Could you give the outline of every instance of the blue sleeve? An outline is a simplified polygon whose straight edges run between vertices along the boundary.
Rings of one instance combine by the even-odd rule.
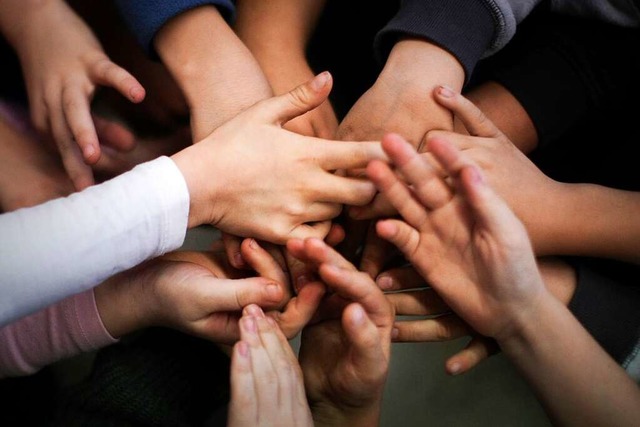
[[[116,0],[116,3],[125,21],[141,45],[151,57],[156,55],[153,45],[153,40],[156,34],[167,21],[183,12],[204,5],[212,5],[217,7],[220,12],[227,21],[231,21],[235,16],[235,7],[232,0]]]

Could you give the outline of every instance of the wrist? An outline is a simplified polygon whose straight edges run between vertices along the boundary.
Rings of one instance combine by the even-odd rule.
[[[134,270],[130,270],[112,277],[93,289],[98,312],[105,328],[113,338],[118,339],[128,334],[152,325],[154,323],[151,309],[152,303],[142,295],[143,282],[139,280],[134,280],[135,274]]]

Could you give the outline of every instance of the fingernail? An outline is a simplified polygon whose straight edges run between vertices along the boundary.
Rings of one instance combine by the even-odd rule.
[[[354,322],[358,325],[359,325],[363,324],[365,315],[365,313],[363,309],[360,305],[358,305],[352,310],[354,310],[353,317]]]
[[[451,375],[456,375],[460,373],[461,369],[461,364],[457,362],[453,363],[449,366],[449,371]]]
[[[478,184],[482,184],[484,183],[484,179],[482,174],[477,167],[471,166],[473,167],[470,167],[472,177],[474,182]]]
[[[273,327],[276,327],[277,325],[275,320],[271,317],[268,317],[267,315],[266,319],[269,325]]]
[[[397,339],[399,335],[399,329],[394,327],[391,332],[391,338],[393,339]]]
[[[388,290],[392,288],[393,286],[393,280],[388,276],[380,276],[376,281],[380,289],[384,290]]]
[[[250,248],[255,249],[257,248],[257,241],[256,243],[255,239],[251,239],[250,238],[249,243]]]
[[[273,301],[278,301],[280,300],[282,295],[281,294],[280,288],[277,284],[271,283],[266,286],[266,292],[269,299]]]
[[[440,86],[440,87],[438,91],[439,94],[444,97],[449,98],[453,97],[455,94],[455,92],[450,88],[446,86]]]
[[[249,347],[247,343],[242,341],[240,341],[237,346],[238,352],[242,357],[248,357],[249,351]]]
[[[330,78],[330,76],[329,72],[325,71],[316,76],[312,81],[311,84],[312,89],[316,91],[319,91],[326,85]]]

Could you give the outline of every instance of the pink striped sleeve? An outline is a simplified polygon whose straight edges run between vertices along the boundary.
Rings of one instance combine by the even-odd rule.
[[[0,329],[0,377],[19,376],[32,374],[47,365],[62,359],[86,352],[92,351],[117,342],[106,330],[98,312],[94,296],[93,289],[70,297],[40,311],[19,320]]]

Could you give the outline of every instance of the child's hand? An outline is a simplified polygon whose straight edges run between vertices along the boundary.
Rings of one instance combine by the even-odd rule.
[[[257,317],[245,313],[240,321],[241,340],[234,347],[231,365],[231,395],[228,426],[232,427],[275,426],[313,426],[313,422],[307,401],[300,367],[288,341],[272,318],[266,317],[258,306],[250,306],[248,311],[258,313]]]
[[[411,188],[401,181],[384,162],[371,162],[366,172],[405,220],[385,220],[377,223],[377,232],[384,238],[395,244],[441,297],[446,304],[481,334],[498,339],[511,334],[529,310],[546,291],[542,282],[525,229],[506,204],[486,184],[478,168],[464,155],[443,139],[432,139],[427,148],[442,167],[441,171],[436,170],[405,141],[396,135],[386,135],[382,146]],[[477,110],[476,118],[480,126],[493,126]]]
[[[113,277],[95,289],[96,303],[103,322],[112,336],[118,337],[148,326],[168,326],[198,336],[218,342],[231,343],[239,338],[238,320],[242,309],[247,305],[254,303],[269,308],[279,308],[285,303],[287,291],[282,284],[264,277],[244,277],[245,273],[231,268],[222,252],[174,252]],[[268,277],[273,275],[268,264],[254,266],[261,273]]]
[[[304,373],[305,385],[316,423],[334,425],[376,425],[389,363],[391,342],[391,332],[394,316],[392,308],[382,292],[367,274],[359,271],[334,250],[317,238],[305,240],[290,240],[286,246],[294,256],[316,267],[321,279],[335,293],[324,302],[338,308],[338,319],[327,319],[308,326],[302,331],[300,362]]]
[[[363,168],[371,159],[385,157],[378,142],[352,142],[324,140],[300,135],[281,129],[284,123],[316,107],[325,100],[331,88],[331,76],[325,73],[286,94],[259,102],[220,127],[206,139],[172,157],[184,175],[191,195],[190,226],[211,223],[224,232],[238,236],[249,236],[272,243],[283,244],[288,238],[325,237],[331,228],[330,220],[339,214],[343,204],[362,205],[369,202],[375,192],[374,186],[368,180],[335,175],[334,170],[341,169]]]
[[[144,89],[136,79],[125,70],[109,60],[91,30],[63,0],[49,1],[31,11],[16,47],[22,66],[28,93],[32,120],[37,130],[53,138],[63,159],[64,166],[78,191],[94,183],[91,166],[99,160],[101,151],[90,104],[97,86],[113,87],[132,102],[141,102],[145,95]],[[126,144],[119,146],[119,141],[111,141],[114,148],[125,150],[132,148]]]

